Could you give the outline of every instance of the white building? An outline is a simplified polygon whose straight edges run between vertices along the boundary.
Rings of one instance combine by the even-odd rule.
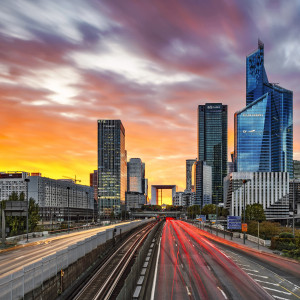
[[[235,216],[241,216],[244,208],[244,194],[245,196],[245,205],[257,203],[262,204],[264,209],[265,213],[267,219],[276,219],[287,218],[289,214],[289,172],[233,172],[224,178],[224,192],[225,208],[229,209],[229,214]],[[243,180],[247,180],[247,182],[243,185]]]
[[[91,219],[94,213],[94,202],[93,187],[76,184],[71,180],[58,180],[42,177],[40,173],[31,173],[32,177],[28,172],[0,172],[0,200],[8,200],[12,192],[15,192],[19,195],[22,191],[25,196],[25,201],[27,198],[27,183],[28,185],[28,198],[33,198],[39,206],[40,213],[42,220],[49,220],[54,218],[60,221],[64,221],[67,214],[70,214],[70,219],[78,220],[85,218],[89,218]],[[24,179],[29,179],[28,184]]]

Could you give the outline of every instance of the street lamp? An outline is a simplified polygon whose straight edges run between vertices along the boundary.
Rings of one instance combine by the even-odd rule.
[[[295,179],[293,179],[293,196],[292,211],[292,221],[293,221],[292,225],[293,235],[295,239],[295,219],[294,215],[295,203]]]
[[[26,191],[27,205],[26,220],[26,242],[28,242],[28,225],[29,211],[29,207],[28,192],[28,184],[30,181],[30,179],[29,178],[25,178],[26,186]]]
[[[86,222],[88,225],[88,194],[90,193],[86,192],[87,198],[87,205],[86,218]]]
[[[70,187],[67,187],[67,200],[68,204],[67,202],[68,206],[68,234],[69,232],[70,216],[69,201],[69,193]]]
[[[243,203],[243,213],[244,217],[243,220],[244,218],[243,222],[244,220],[243,224],[244,223],[246,222],[245,213],[246,207],[245,209],[246,204],[245,195],[245,184],[250,180],[245,180],[244,178],[243,182],[244,188],[244,193],[243,197],[244,195],[243,200],[244,200]],[[245,245],[246,235],[245,230],[243,233],[243,242]]]

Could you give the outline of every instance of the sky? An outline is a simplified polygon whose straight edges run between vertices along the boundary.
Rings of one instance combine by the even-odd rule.
[[[233,113],[245,106],[245,57],[257,48],[258,37],[265,43],[265,67],[270,82],[275,82],[294,92],[294,159],[300,159],[300,120],[299,116],[300,72],[300,1],[223,0],[187,0],[181,1],[169,0],[135,1],[131,0],[95,1],[87,0],[35,1],[5,0],[1,2],[0,19],[0,159],[0,171],[16,171],[41,172],[43,176],[52,178],[75,177],[81,179],[81,184],[89,184],[89,173],[97,169],[97,119],[121,119],[126,131],[126,147],[129,158],[139,157],[146,163],[146,176],[150,184],[176,184],[179,190],[185,189],[185,160],[196,158],[197,128],[197,106],[210,102],[219,102],[228,105],[228,155],[233,149]]]

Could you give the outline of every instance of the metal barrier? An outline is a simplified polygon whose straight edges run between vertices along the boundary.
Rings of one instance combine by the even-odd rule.
[[[56,276],[60,271],[66,269],[67,267],[99,246],[104,244],[109,240],[113,238],[113,234],[114,228],[109,228],[102,232],[99,232],[93,236],[85,239],[67,247],[67,248],[56,252],[55,254],[47,256],[36,262],[25,266],[20,270],[6,276],[0,277],[0,299],[2,300],[23,299],[27,293],[41,286],[46,281],[52,277]],[[137,221],[122,225],[116,225],[118,235],[121,229],[122,233],[137,227],[142,224],[152,221],[150,218],[149,220]]]

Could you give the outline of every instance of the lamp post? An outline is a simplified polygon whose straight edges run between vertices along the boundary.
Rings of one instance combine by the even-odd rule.
[[[88,225],[88,194],[90,193],[86,192],[87,200],[87,205],[86,218],[86,222]]]
[[[28,225],[29,221],[28,223],[29,215],[29,205],[28,190],[28,184],[30,180],[29,178],[25,178],[26,186],[26,193],[27,205],[26,220],[26,242],[28,242]]]
[[[293,179],[293,195],[292,210],[292,223],[293,221],[292,225],[293,235],[295,239],[295,219],[294,215],[295,205],[295,179]]]
[[[67,198],[68,212],[68,234],[69,232],[70,221],[70,217],[69,202],[69,193],[70,187],[67,187]]]
[[[243,204],[243,213],[244,217],[243,219],[244,223],[246,222],[245,213],[245,207],[246,203],[245,198],[245,184],[246,184],[248,180],[243,180],[244,190],[243,201],[244,199]],[[244,230],[243,235],[243,242],[245,245],[246,234]]]

